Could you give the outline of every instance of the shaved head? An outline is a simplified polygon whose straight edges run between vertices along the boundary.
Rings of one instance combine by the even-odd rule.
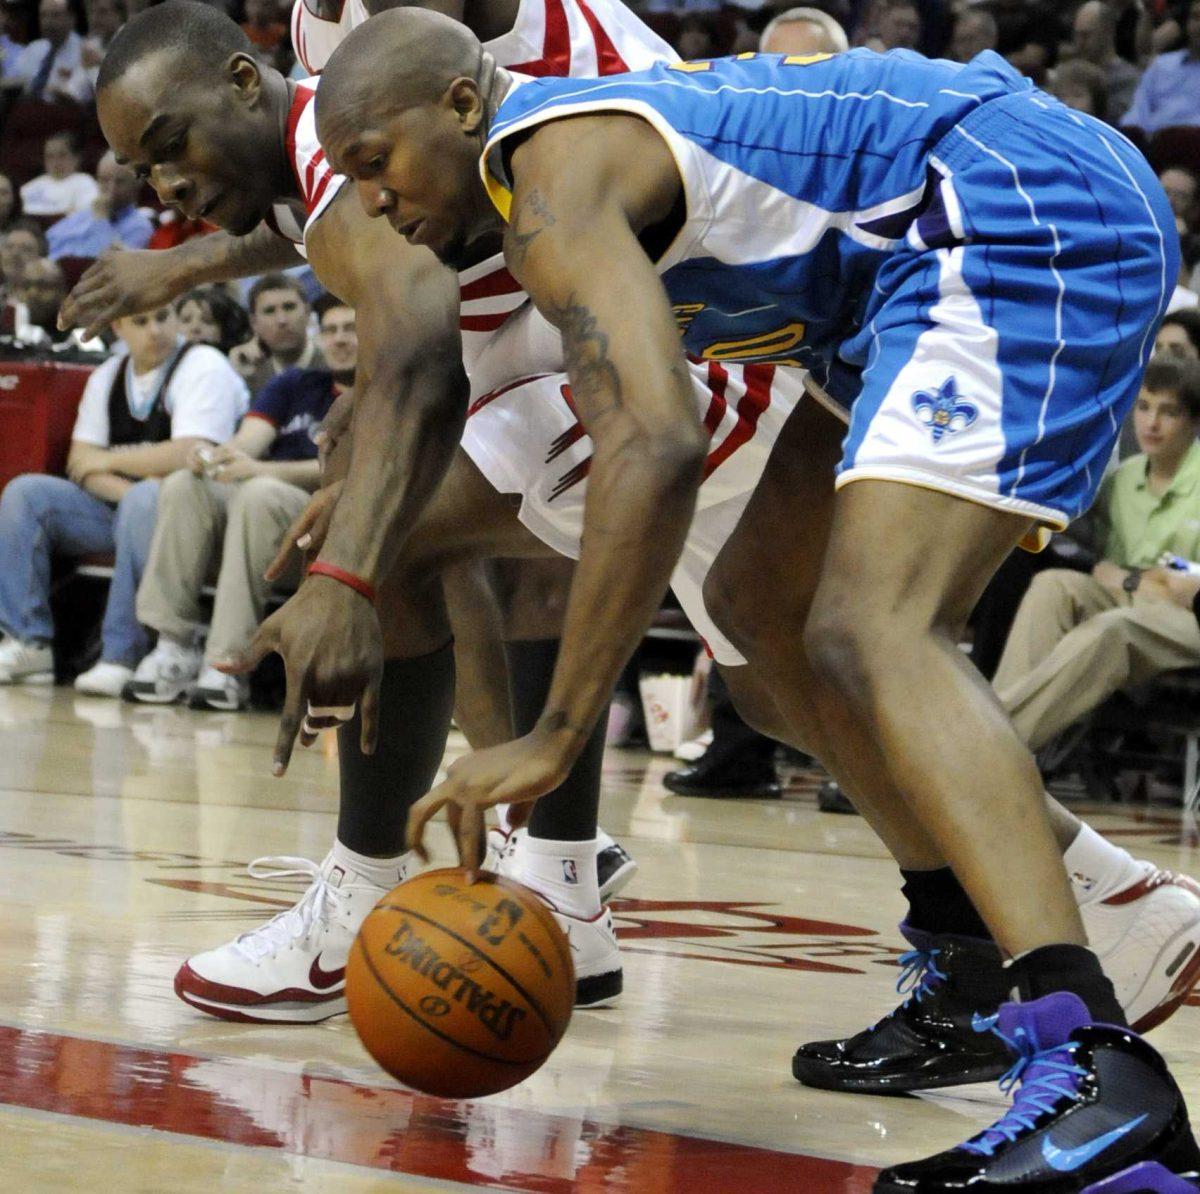
[[[325,67],[317,94],[317,122],[320,139],[342,140],[349,129],[385,123],[407,109],[438,102],[457,78],[469,78],[478,82],[484,55],[482,44],[465,25],[439,13],[417,8],[398,8],[382,12],[354,30],[336,50]]]
[[[187,68],[182,80],[192,80],[201,75],[210,77],[223,70],[231,55],[240,52],[252,55],[254,47],[238,25],[213,6],[188,0],[168,0],[168,2],[142,11],[123,26],[112,41],[101,63],[96,86],[99,92],[115,83],[133,67],[152,55],[164,53],[173,57],[187,54]]]

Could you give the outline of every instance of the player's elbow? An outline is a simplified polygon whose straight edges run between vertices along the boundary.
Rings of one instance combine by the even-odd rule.
[[[701,428],[687,425],[662,430],[649,437],[647,448],[655,469],[667,489],[689,491],[699,485],[706,456],[706,442]]]

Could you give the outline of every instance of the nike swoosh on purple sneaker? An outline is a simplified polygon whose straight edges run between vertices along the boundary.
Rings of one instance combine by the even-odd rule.
[[[1144,1114],[1114,1129],[1095,1138],[1091,1141],[1071,1149],[1060,1149],[1052,1143],[1048,1135],[1043,1139],[1042,1152],[1044,1159],[1050,1167],[1059,1172],[1072,1172],[1078,1169],[1115,1143],[1137,1127],[1146,1120],[1148,1115]]]
[[[308,977],[311,986],[318,990],[327,990],[344,981],[345,967],[330,971],[324,971],[320,965],[320,955],[313,960]]]

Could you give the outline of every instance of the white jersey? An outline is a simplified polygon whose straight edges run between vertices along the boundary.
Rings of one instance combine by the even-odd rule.
[[[620,0],[522,0],[512,30],[484,44],[499,65],[524,75],[593,77],[644,69],[657,61],[677,58],[669,45],[642,23]],[[328,206],[346,179],[330,169],[316,135],[314,98],[319,79],[313,78],[297,84],[288,126],[288,154],[308,216],[302,228],[287,205],[275,206],[273,221],[277,231],[293,240],[303,253],[303,237]],[[460,273],[463,353],[468,372],[491,336],[527,298],[499,255]],[[333,50],[350,31],[369,17],[361,0],[346,0],[337,22],[315,18],[303,0],[296,0],[292,20],[293,43],[303,63],[314,72],[322,69]],[[513,363],[510,378],[528,371],[518,362]],[[472,386],[475,395],[492,387]]]

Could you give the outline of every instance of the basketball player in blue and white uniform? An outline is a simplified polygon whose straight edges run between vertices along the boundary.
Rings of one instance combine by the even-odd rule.
[[[758,57],[667,66],[605,80],[525,80],[498,69],[467,31],[429,13],[391,12],[369,36],[353,33],[330,60],[317,102],[318,134],[332,163],[355,179],[365,209],[452,264],[503,226],[506,260],[540,312],[561,332],[575,403],[593,444],[582,543],[556,672],[542,720],[524,739],[465,758],[414,812],[415,843],[429,814],[450,802],[461,811],[465,848],[477,838],[486,805],[535,799],[556,784],[594,726],[616,672],[648,622],[686,536],[707,454],[677,338],[695,356],[803,366],[849,423],[831,504],[807,503],[832,438],[804,420],[809,437],[783,434],[772,453],[771,506],[750,506],[706,582],[720,623],[768,694],[751,715],[813,750],[830,766],[909,875],[953,893],[1012,960],[1005,977],[1015,996],[990,1023],[1016,1053],[1014,1107],[989,1130],[935,1158],[885,1171],[878,1191],[1176,1189],[1200,1164],[1181,1096],[1158,1055],[1126,1027],[1124,1012],[1085,935],[1032,759],[955,643],[962,624],[995,567],[1022,539],[1064,526],[1086,508],[1132,401],[1178,266],[1170,209],[1148,166],[1120,135],[1055,103],[989,53],[965,66],[859,51],[829,59]],[[387,499],[369,515],[336,517],[322,556],[355,583],[304,587],[271,632],[276,643],[326,620],[336,644],[304,653],[291,677],[310,699],[346,700],[368,681],[375,612],[356,590],[388,564]]]

